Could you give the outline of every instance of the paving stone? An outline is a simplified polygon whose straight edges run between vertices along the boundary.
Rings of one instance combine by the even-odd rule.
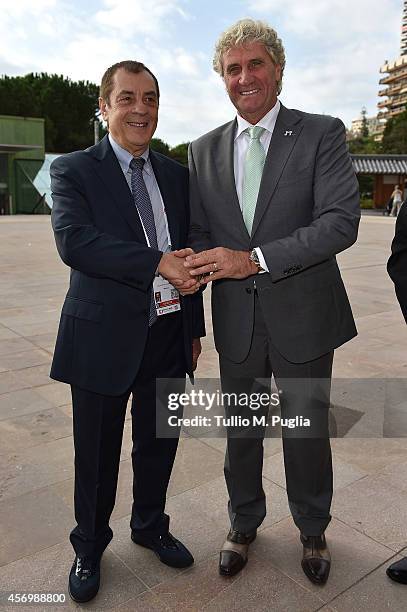
[[[230,579],[218,575],[218,558],[214,557],[183,573],[173,580],[168,580],[164,583],[157,586],[153,590],[160,598],[164,598],[172,610],[187,610],[194,611],[202,609],[221,612],[228,610],[254,611],[258,612],[274,610],[283,612],[311,612],[320,608],[322,604],[320,599],[291,580],[272,566],[265,567],[254,555],[247,566],[238,576]]]
[[[10,355],[14,353],[19,353],[26,350],[33,350],[33,344],[26,339],[16,334],[15,333],[14,337],[0,339],[0,355]]]
[[[24,368],[47,364],[51,362],[51,357],[49,353],[41,349],[33,348],[32,350],[28,350],[20,353],[13,353],[9,355],[0,355],[0,367],[3,371],[14,370],[20,370]]]
[[[217,476],[223,474],[223,458],[220,453],[197,439],[180,439],[179,446],[169,487],[169,495],[175,495],[181,492],[198,486],[206,482],[210,481]]]
[[[23,450],[0,455],[0,499],[4,499],[21,496],[22,494],[37,490],[72,477],[73,467],[73,454],[72,441],[70,437],[66,437]]]
[[[304,574],[301,567],[302,547],[299,537],[299,532],[291,519],[286,519],[261,532],[253,546],[253,550],[257,557],[264,562],[264,566],[274,566],[297,583],[309,590],[326,602],[350,587],[363,577],[394,555],[393,551],[337,520],[333,519],[327,528],[326,535],[332,558],[331,572],[327,583],[323,588],[312,584]]]
[[[406,608],[406,586],[392,581],[386,576],[386,569],[388,565],[399,558],[396,556],[365,577],[359,582],[344,593],[332,601],[329,605],[336,612],[386,612],[405,612]]]
[[[74,553],[69,543],[65,543],[50,547],[0,568],[0,581],[1,589],[18,592],[25,591],[35,592],[64,594],[66,598],[66,605],[43,606],[42,610],[65,610],[82,608],[71,601],[68,592],[68,576],[74,557]],[[101,586],[98,594],[94,600],[85,605],[89,610],[114,609],[139,594],[146,591],[146,586],[141,583],[134,575],[108,548],[102,558],[101,567]],[[42,607],[36,605],[27,608],[38,610]]]
[[[405,460],[407,456],[407,446],[403,445],[400,439],[387,439],[379,438],[367,439],[346,438],[344,439],[335,439],[331,440],[331,444],[336,457],[367,473],[372,474],[378,472],[388,465],[392,465]]]
[[[64,406],[71,403],[71,397],[70,386],[66,384],[58,382],[54,382],[50,379],[48,379],[48,383],[44,385],[34,387],[37,394],[52,403],[54,407]]]
[[[20,390],[0,395],[0,420],[12,418],[28,414],[39,412],[53,408],[53,404],[40,395],[36,390],[30,388],[28,389]]]
[[[342,521],[375,540],[387,546],[395,551],[399,551],[407,545],[407,533],[406,529],[407,519],[407,506],[406,501],[407,497],[405,491],[401,491],[388,482],[385,475],[365,477],[336,492],[333,502],[332,514]]]
[[[62,411],[57,408],[50,409],[10,419],[0,420],[0,455],[6,453],[10,453],[17,450],[21,451],[36,445],[45,443],[53,440],[71,436],[72,432],[72,420]]]
[[[30,492],[24,495],[0,501],[0,566],[33,554],[38,551],[66,540],[67,536],[73,525],[71,511],[62,500],[50,488],[44,488],[40,490]],[[41,573],[39,564],[36,571]]]

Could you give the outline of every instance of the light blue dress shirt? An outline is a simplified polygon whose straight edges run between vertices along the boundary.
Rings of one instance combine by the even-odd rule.
[[[141,156],[145,161],[143,169],[143,177],[151,201],[156,229],[158,249],[164,253],[171,251],[171,241],[165,209],[164,203],[155,177],[149,156],[149,149],[147,148]],[[131,174],[130,163],[133,158],[132,154],[117,143],[109,133],[108,137],[111,145],[123,172],[131,192]],[[142,220],[140,219],[147,242],[149,243]]]

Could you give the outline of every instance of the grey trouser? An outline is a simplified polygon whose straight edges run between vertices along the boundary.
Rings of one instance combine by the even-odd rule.
[[[295,523],[302,533],[309,536],[323,533],[331,519],[330,510],[333,487],[332,463],[328,427],[330,382],[332,373],[333,351],[309,362],[298,364],[289,362],[277,351],[267,333],[259,301],[256,295],[254,331],[250,351],[243,363],[234,363],[220,355],[220,365],[222,392],[241,394],[270,393],[271,377],[272,373],[280,391],[281,417],[310,416],[318,434],[301,433],[297,430],[283,428],[283,445],[287,490],[290,509]],[[259,425],[237,428],[227,428],[227,448],[224,471],[229,495],[229,512],[232,528],[247,534],[260,526],[266,514],[265,496],[262,484],[263,452],[263,440],[266,428]],[[250,409],[236,405],[225,406],[226,416],[249,417]],[[265,407],[256,410],[256,417],[267,416],[269,409]]]

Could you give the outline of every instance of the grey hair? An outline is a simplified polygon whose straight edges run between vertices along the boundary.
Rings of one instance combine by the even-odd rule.
[[[265,22],[248,18],[240,20],[235,23],[222,33],[215,47],[215,52],[213,60],[213,69],[224,78],[223,57],[224,53],[236,46],[243,46],[249,43],[256,42],[263,43],[274,64],[279,64],[281,67],[281,78],[278,84],[278,89],[277,94],[281,93],[282,85],[282,79],[285,66],[285,51],[281,40],[278,36],[276,31]]]

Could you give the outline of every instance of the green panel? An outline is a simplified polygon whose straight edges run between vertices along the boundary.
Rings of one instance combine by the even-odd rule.
[[[16,185],[14,205],[15,207],[14,213],[19,214],[49,214],[50,210],[45,201],[42,200],[41,195],[33,185],[33,181],[42,165],[42,161],[30,160],[19,160],[15,159],[15,187]]]
[[[44,119],[38,118],[12,117],[12,116],[0,115],[0,145],[20,145],[40,147],[40,148],[25,151],[13,154],[16,158],[44,159],[45,153]]]
[[[9,184],[8,161],[8,155],[0,153],[0,215],[9,214]]]

